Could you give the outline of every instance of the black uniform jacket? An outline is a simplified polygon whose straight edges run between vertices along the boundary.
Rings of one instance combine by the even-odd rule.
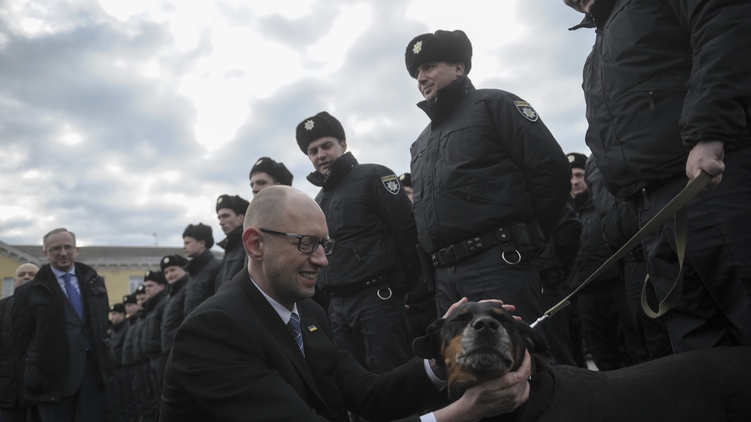
[[[34,280],[27,283],[28,287],[17,290],[15,302],[12,311],[12,335],[15,346],[23,356],[26,367],[24,376],[25,396],[30,399],[40,401],[55,401],[60,399],[64,383],[68,376],[82,377],[82,373],[69,374],[70,367],[83,368],[84,352],[78,349],[73,353],[66,330],[65,312],[64,308],[67,297],[60,287],[48,263],[41,267]],[[107,330],[109,307],[107,292],[104,281],[92,267],[76,262],[75,271],[79,284],[82,302],[86,318],[82,325],[83,335],[91,339],[91,345],[97,372],[97,380],[100,387],[104,387],[110,376],[115,364],[115,357],[111,350]]]
[[[330,265],[319,273],[319,287],[325,291],[335,287],[362,284],[378,275],[401,268],[406,271],[401,277],[414,285],[421,270],[416,250],[417,234],[414,220],[411,213],[411,203],[394,172],[386,167],[374,164],[359,164],[353,155],[348,152],[336,159],[330,166],[329,176],[325,177],[318,172],[311,173],[307,179],[316,186],[322,187],[315,199],[325,215],[330,237],[336,241],[334,252],[328,258]]]
[[[219,292],[196,309],[179,328],[167,366],[160,421],[220,421],[224,422],[254,420],[270,422],[307,421],[348,421],[347,408],[373,421],[403,418],[409,421],[417,421],[419,416],[407,416],[412,412],[440,402],[444,399],[430,381],[424,370],[422,360],[415,359],[388,373],[377,375],[367,372],[348,353],[337,348],[333,342],[327,314],[310,299],[298,302],[305,353],[304,358],[289,331],[275,310],[250,280],[245,268]]]
[[[242,237],[243,227],[239,226],[229,233],[225,239],[216,244],[224,249],[225,253],[221,263],[221,268],[215,281],[215,292],[219,289],[223,283],[231,279],[242,270],[245,265],[246,254],[242,242]]]
[[[585,64],[583,81],[589,126],[586,141],[596,159],[607,188],[622,199],[626,199],[647,185],[662,180],[684,175],[687,155],[693,145],[700,140],[719,140],[725,142],[725,149],[749,145],[749,126],[751,119],[751,1],[625,0],[598,0],[592,11],[598,29],[595,45]]]
[[[13,295],[0,300],[0,406],[7,408],[25,407],[31,404],[24,399],[22,394],[23,368],[20,355],[13,344],[11,337],[11,317],[10,312],[15,299]]]
[[[110,339],[112,350],[116,360],[116,367],[120,367],[122,363],[124,344],[125,346],[125,340],[130,324],[125,318],[120,323],[112,327],[112,333]]]
[[[178,328],[183,321],[185,316],[184,311],[184,307],[186,287],[189,282],[189,273],[169,286],[169,299],[165,307],[161,330],[162,340],[161,338],[162,352],[167,355],[172,347],[175,334]]]
[[[539,221],[548,235],[556,223],[570,191],[571,168],[559,145],[531,106],[513,94],[498,90],[476,90],[468,78],[462,76],[440,90],[436,103],[431,105],[424,101],[418,104],[432,120],[410,148],[414,211],[420,245],[429,253],[513,222]]]
[[[162,327],[164,315],[164,311],[169,299],[167,285],[165,288],[154,296],[150,298],[143,303],[142,315],[145,319],[141,334],[143,351],[149,359],[153,359],[162,354]]]
[[[201,303],[205,300],[213,295],[215,291],[215,281],[218,274],[221,269],[221,261],[207,248],[203,253],[193,258],[188,264],[187,269],[190,274],[191,278],[186,291],[184,312],[186,316]]]

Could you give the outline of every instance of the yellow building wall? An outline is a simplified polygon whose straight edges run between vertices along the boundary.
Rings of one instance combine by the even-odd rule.
[[[0,272],[1,280],[5,280],[7,278],[14,278],[16,269],[21,265],[21,263],[7,257],[0,255]],[[2,289],[0,289],[0,295],[2,295]]]

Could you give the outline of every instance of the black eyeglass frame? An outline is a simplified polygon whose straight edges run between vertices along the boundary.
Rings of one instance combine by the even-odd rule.
[[[272,234],[282,236],[290,237],[298,239],[297,249],[302,253],[312,255],[317,250],[319,246],[323,246],[325,255],[328,256],[333,252],[336,241],[333,239],[322,240],[313,235],[301,235],[293,233],[289,233],[266,229],[258,228],[258,230],[264,233]],[[302,243],[304,238],[311,238],[316,242],[314,248],[309,252],[302,249]]]

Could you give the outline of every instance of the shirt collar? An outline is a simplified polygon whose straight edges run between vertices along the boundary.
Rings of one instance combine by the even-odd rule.
[[[296,314],[299,318],[299,313],[297,309],[296,302],[293,306],[292,311],[288,310],[287,308],[280,304],[264,292],[255,282],[251,277],[249,277],[251,281],[254,285],[259,290],[281,318],[285,325],[289,322],[292,313]]]

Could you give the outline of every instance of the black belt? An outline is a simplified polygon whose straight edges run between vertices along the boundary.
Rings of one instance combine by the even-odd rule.
[[[510,265],[518,264],[522,258],[521,252],[531,252],[540,247],[544,244],[542,230],[537,222],[517,223],[501,227],[439,250],[431,255],[433,266],[437,268],[452,266],[464,259],[487,249],[500,245],[503,252],[502,258]]]
[[[323,290],[328,296],[345,296],[371,287],[388,288],[391,278],[390,276],[394,274],[393,270],[388,272],[380,274],[362,283],[355,283],[339,286],[330,286]]]

